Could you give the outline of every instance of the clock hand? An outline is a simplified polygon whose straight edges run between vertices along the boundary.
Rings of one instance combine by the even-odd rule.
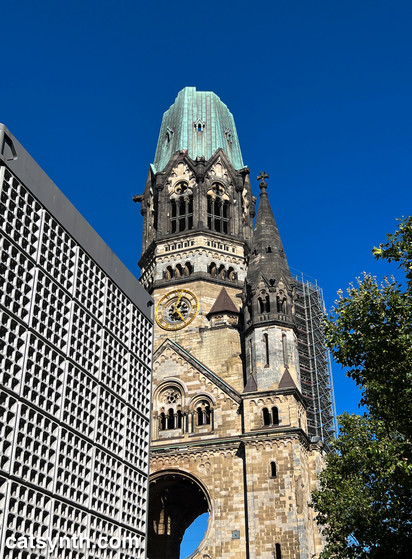
[[[175,312],[179,315],[182,320],[184,321],[185,319],[180,312],[176,305],[174,307]]]
[[[184,290],[182,290],[180,294],[176,303],[176,305],[178,304],[184,292]]]

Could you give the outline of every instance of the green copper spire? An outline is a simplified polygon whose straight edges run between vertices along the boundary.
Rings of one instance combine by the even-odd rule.
[[[225,105],[214,92],[197,92],[195,87],[186,87],[178,93],[174,104],[164,113],[153,166],[155,172],[163,171],[171,157],[176,151],[187,150],[189,156],[193,159],[204,156],[207,161],[218,148],[223,148],[236,171],[244,166],[233,116]]]

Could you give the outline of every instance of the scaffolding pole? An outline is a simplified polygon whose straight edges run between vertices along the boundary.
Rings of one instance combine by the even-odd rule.
[[[316,280],[310,281],[300,272],[294,275],[296,282],[295,317],[298,334],[298,347],[300,366],[302,393],[307,404],[307,411],[308,431],[310,437],[320,437],[324,442],[326,450],[330,450],[330,444],[336,435],[337,431],[336,414],[330,356],[329,352],[325,346],[323,321],[325,316],[325,308],[322,289],[318,285]]]

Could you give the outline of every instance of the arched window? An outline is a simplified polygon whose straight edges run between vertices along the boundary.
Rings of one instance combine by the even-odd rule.
[[[182,426],[182,414],[181,410],[178,410],[177,413],[177,423],[176,427],[179,428],[183,427]]]
[[[215,263],[213,261],[209,266],[209,272],[212,277],[215,277],[217,273],[217,268]]]
[[[182,277],[183,273],[182,266],[179,264],[177,264],[175,269],[174,276],[174,277],[178,278]]]
[[[164,272],[164,279],[169,280],[173,277],[173,270],[171,266],[168,266]]]
[[[276,543],[275,546],[275,559],[282,559],[281,551],[281,547],[280,543]]]
[[[271,420],[268,408],[263,408],[262,412],[263,416],[263,420],[264,426],[268,426],[271,424]]]
[[[154,407],[160,412],[158,421],[159,431],[178,429],[182,429],[184,426],[182,408],[182,395],[179,387],[169,385],[163,388],[157,396],[156,400],[154,402]]]
[[[167,423],[167,429],[174,429],[175,425],[174,424],[174,412],[173,408],[170,408],[168,412]]]
[[[286,298],[284,297],[277,296],[276,300],[277,302],[277,312],[279,313],[286,314],[287,312],[287,305]]]
[[[219,277],[223,279],[227,278],[226,277],[226,271],[224,265],[222,264],[219,268],[218,273]]]
[[[169,143],[171,139],[174,132],[174,130],[168,127],[167,128],[165,136],[165,140],[168,144]]]
[[[204,425],[208,425],[210,424],[211,416],[211,412],[210,407],[207,403],[203,402],[202,401],[202,405],[197,408],[198,422],[198,426]]]
[[[269,345],[268,334],[264,332],[263,337],[264,348],[265,360],[265,367],[269,367],[270,361],[269,349]]]
[[[198,132],[203,132],[204,130],[205,123],[199,119],[195,122],[194,123],[194,129]]]
[[[203,413],[201,407],[198,407],[196,411],[197,413],[197,425],[199,426],[203,425]]]
[[[249,355],[249,363],[250,373],[254,372],[253,371],[253,346],[252,341],[250,338],[248,343]]]
[[[205,423],[206,425],[210,425],[211,421],[211,412],[210,407],[208,404],[205,406],[204,415]]]
[[[228,270],[228,279],[231,281],[235,281],[237,279],[237,275],[233,267],[230,267]]]
[[[271,409],[272,415],[272,421],[273,425],[279,425],[279,415],[278,408],[276,407],[272,407],[272,411]]]
[[[262,294],[258,299],[259,307],[259,312],[262,313],[266,313],[270,312],[270,304],[269,295]]]
[[[227,234],[229,231],[229,200],[224,188],[218,183],[214,183],[207,196],[207,218],[208,228],[213,231]]]
[[[158,226],[158,216],[159,212],[158,208],[159,202],[159,196],[158,192],[156,192],[153,199],[153,227],[157,232]]]
[[[210,402],[207,400],[201,400],[200,402],[198,401],[196,405],[195,416],[196,414],[196,422],[197,426],[202,426],[211,425],[212,421],[212,417],[213,411],[211,408]]]
[[[171,232],[174,233],[193,229],[193,196],[191,191],[187,184],[182,182],[175,186],[175,192],[170,200],[171,206],[170,218],[171,222]]]
[[[286,367],[288,364],[287,351],[288,353],[287,342],[287,338],[285,333],[283,333],[282,336],[282,347],[284,366]]]
[[[272,478],[276,478],[277,474],[277,469],[275,461],[271,461],[270,466],[270,474]]]
[[[186,262],[184,267],[183,270],[183,276],[187,277],[191,275],[193,270],[192,265],[191,266],[190,262]]]

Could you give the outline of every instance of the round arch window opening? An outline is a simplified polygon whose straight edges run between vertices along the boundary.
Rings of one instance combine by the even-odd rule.
[[[159,472],[151,476],[149,490],[149,518],[148,541],[148,558],[153,559],[163,559],[167,557],[171,559],[182,559],[188,557],[202,545],[202,541],[207,537],[207,532],[210,526],[211,518],[211,512],[210,499],[206,489],[201,482],[189,474],[179,471],[168,470]]]

